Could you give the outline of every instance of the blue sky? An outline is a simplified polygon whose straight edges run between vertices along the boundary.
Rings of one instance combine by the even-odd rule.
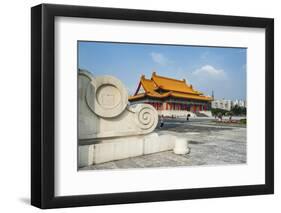
[[[124,83],[130,94],[134,93],[137,87],[141,75],[143,74],[149,79],[153,71],[160,75],[180,79],[185,78],[189,84],[192,84],[194,88],[202,92],[206,95],[211,95],[213,89],[216,99],[226,98],[224,99],[246,99],[246,48],[230,48],[210,47],[173,45],[139,44],[100,42],[92,42],[78,41],[78,67],[90,71],[94,76],[107,75],[112,75],[118,78]]]

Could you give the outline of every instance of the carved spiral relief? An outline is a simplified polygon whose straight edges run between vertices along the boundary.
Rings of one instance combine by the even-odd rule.
[[[120,80],[112,76],[105,76],[93,77],[90,72],[83,71],[79,71],[79,139],[114,138],[128,136],[148,134],[154,130],[158,122],[158,114],[155,108],[148,104],[128,104],[128,93],[125,87]]]
[[[142,130],[147,130],[151,129],[153,130],[156,126],[158,122],[158,115],[156,110],[151,106],[147,104],[141,104],[137,113],[138,125]]]

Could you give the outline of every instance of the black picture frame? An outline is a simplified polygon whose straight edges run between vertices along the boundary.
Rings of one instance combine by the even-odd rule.
[[[43,209],[52,208],[114,204],[148,202],[176,200],[204,198],[215,198],[220,197],[270,194],[274,193],[274,20],[270,18],[263,18],[217,15],[172,12],[107,8],[97,7],[74,6],[46,4],[42,4],[31,8],[31,204]],[[92,18],[154,22],[191,24],[244,27],[257,28],[264,28],[266,33],[265,64],[266,105],[265,152],[265,184],[257,185],[235,186],[216,187],[212,188],[184,189],[157,191],[153,191],[122,193],[65,196],[57,197],[54,195],[55,183],[54,157],[55,145],[55,77],[54,62],[55,58],[54,49],[54,21],[57,16],[69,17]]]

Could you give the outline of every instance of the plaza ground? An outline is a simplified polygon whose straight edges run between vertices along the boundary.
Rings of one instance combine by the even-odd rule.
[[[246,153],[246,125],[234,124],[225,124],[214,122],[214,119],[202,118],[195,118],[188,121],[184,119],[165,119],[163,128],[157,127],[155,131],[159,134],[165,134],[167,133],[184,137],[186,137],[189,142],[190,153],[185,155],[175,155],[172,150],[153,154],[136,157],[99,164],[80,168],[82,170],[120,169],[133,168],[171,167],[180,166],[193,166],[216,165],[220,165],[241,164],[246,163],[247,156]]]

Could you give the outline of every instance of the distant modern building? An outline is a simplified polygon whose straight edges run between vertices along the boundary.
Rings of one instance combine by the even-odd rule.
[[[232,105],[235,106],[236,105],[242,107],[247,107],[246,101],[242,100],[235,99],[237,100],[233,101]]]
[[[150,104],[156,108],[160,114],[165,115],[186,116],[189,112],[194,113],[202,111],[207,111],[211,109],[211,105],[212,97],[203,95],[203,93],[198,91],[194,89],[192,85],[187,83],[185,79],[181,80],[160,76],[154,72],[149,80],[143,74],[141,77],[135,93],[134,95],[129,97],[129,101],[132,103],[145,103]]]
[[[213,100],[211,104],[211,107],[214,109],[221,109],[230,111],[232,107],[234,107],[236,105],[240,107],[247,107],[246,105],[246,101],[242,100],[237,100],[237,99],[233,101],[232,100],[228,100],[223,99],[219,100]]]
[[[211,106],[214,109],[221,109],[230,111],[232,106],[232,102],[231,100],[227,100],[223,99],[221,100],[216,100],[212,101]]]

